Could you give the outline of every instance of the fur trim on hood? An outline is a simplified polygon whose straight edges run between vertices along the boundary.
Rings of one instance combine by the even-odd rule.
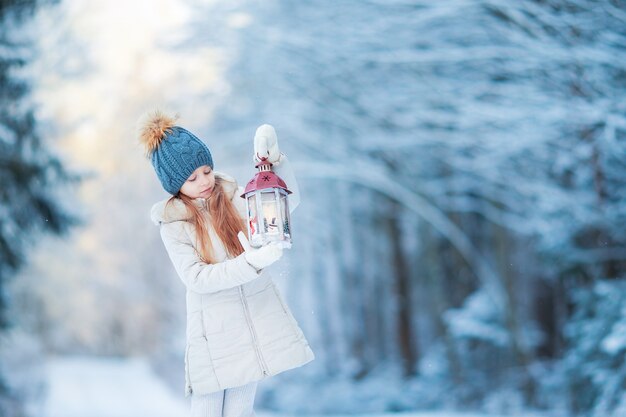
[[[171,197],[158,202],[152,206],[150,215],[152,222],[156,225],[163,223],[169,223],[184,220],[189,220],[190,216],[185,205],[180,199],[174,198],[172,202],[167,207],[165,211],[166,204]],[[222,179],[221,183],[225,193],[232,200],[235,196],[239,198],[237,191],[239,187],[235,179],[227,174],[215,171],[215,177]],[[204,209],[206,199],[201,197],[193,200],[198,207]]]

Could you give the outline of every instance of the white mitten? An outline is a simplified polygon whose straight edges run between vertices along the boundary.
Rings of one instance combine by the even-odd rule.
[[[267,160],[274,165],[278,165],[280,163],[281,155],[277,142],[277,136],[274,127],[268,124],[263,124],[257,128],[254,139],[254,161],[259,162],[263,156],[269,159]]]
[[[238,238],[244,249],[244,257],[248,263],[258,270],[260,270],[272,264],[281,258],[283,251],[283,247],[276,242],[271,242],[268,244],[259,248],[253,248],[244,234],[241,230],[238,234]]]

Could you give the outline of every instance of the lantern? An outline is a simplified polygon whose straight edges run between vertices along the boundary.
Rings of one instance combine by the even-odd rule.
[[[282,242],[285,247],[291,247],[291,235],[290,218],[287,195],[292,193],[287,187],[285,182],[271,170],[272,165],[266,158],[262,158],[256,166],[259,171],[247,184],[244,192],[241,196],[246,202],[247,223],[248,235],[251,246],[258,247],[273,241]]]

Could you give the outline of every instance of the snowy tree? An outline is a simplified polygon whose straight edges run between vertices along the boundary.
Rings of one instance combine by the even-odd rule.
[[[589,288],[585,287],[577,289],[573,294],[574,312],[565,329],[565,335],[571,346],[564,358],[563,364],[571,394],[571,408],[578,413],[592,410],[592,415],[597,417],[615,414],[617,408],[626,409],[626,364],[624,360],[626,353],[626,279],[607,281],[598,281]]]
[[[28,260],[28,253],[38,236],[45,234],[62,234],[78,221],[75,217],[66,213],[54,188],[77,181],[79,177],[66,171],[58,157],[52,154],[41,137],[32,103],[28,99],[28,80],[16,71],[28,63],[31,51],[21,26],[30,18],[40,2],[30,1],[0,1],[0,211],[0,321],[3,361],[12,359],[18,362],[1,366],[4,373],[18,363],[22,364],[21,372],[28,372],[26,364],[32,360],[28,353],[34,355],[32,338],[18,342],[20,337],[14,330],[15,318],[7,316],[9,300],[7,294],[6,283]],[[17,391],[4,379],[7,375],[0,375],[2,379],[0,387],[0,409],[3,416],[20,415],[20,396],[25,393]],[[8,343],[17,343],[10,346],[12,351],[5,351]]]
[[[169,343],[172,355],[179,347],[173,332],[182,332],[178,285],[157,236],[146,218],[146,208],[161,191],[149,168],[134,156],[128,132],[137,112],[126,110],[165,101],[173,105],[210,146],[220,168],[245,182],[253,167],[245,152],[259,123],[274,124],[283,150],[290,155],[304,195],[293,219],[294,248],[286,254],[288,273],[276,275],[318,357],[311,365],[269,381],[258,397],[261,405],[297,413],[366,412],[452,406],[507,412],[529,405],[611,414],[620,408],[622,314],[617,301],[597,292],[604,287],[620,293],[625,266],[624,206],[625,86],[625,9],[623,1],[557,0],[365,1],[293,0],[205,2],[189,0],[192,10],[182,32],[158,20],[156,35],[132,52],[116,60],[115,82],[103,83],[98,70],[58,82],[97,86],[85,102],[88,108],[64,125],[77,137],[89,133],[92,159],[116,167],[88,191],[94,222],[69,272],[52,250],[38,267],[48,278],[40,294],[52,311],[61,304],[54,295],[68,287],[72,300],[39,324],[58,350],[80,348],[105,353],[130,353]],[[131,253],[121,244],[138,236],[149,236]],[[115,177],[122,172],[135,179],[135,193]],[[119,89],[105,102],[95,99],[113,84]],[[303,401],[314,389],[324,401]],[[94,297],[101,301],[99,312],[87,307]],[[95,53],[88,65],[106,67]],[[591,376],[584,361],[593,362],[599,371]],[[579,396],[582,386],[591,380],[592,389]],[[119,217],[113,228],[107,216]],[[133,70],[118,70],[126,62]]]
[[[592,280],[618,277],[624,269],[623,205],[625,128],[625,60],[619,59],[626,46],[623,1],[451,1],[447,2],[397,1],[300,2],[285,0],[260,4],[243,1],[216,6],[197,14],[199,41],[225,43],[241,53],[230,69],[229,88],[211,126],[216,135],[240,142],[253,125],[270,120],[287,139],[307,194],[303,202],[304,218],[293,226],[313,242],[298,254],[301,280],[292,291],[294,297],[315,299],[304,303],[322,317],[309,320],[311,310],[300,310],[323,352],[319,356],[328,376],[349,375],[356,380],[366,377],[385,359],[402,364],[404,377],[417,376],[420,362],[435,341],[443,340],[451,379],[467,383],[479,374],[486,383],[475,396],[489,395],[491,384],[510,384],[530,404],[550,406],[541,394],[535,365],[560,356],[565,348],[562,331],[568,314],[568,289]],[[470,318],[475,328],[491,332],[485,339],[463,332],[454,324]],[[207,25],[205,15],[231,16]],[[492,307],[488,316],[478,314],[482,302]],[[467,354],[467,344],[477,345],[475,354]],[[499,361],[491,361],[493,352],[499,352]],[[440,318],[450,309],[449,321]]]

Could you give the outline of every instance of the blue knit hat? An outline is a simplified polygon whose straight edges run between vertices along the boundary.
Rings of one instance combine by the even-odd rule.
[[[146,146],[147,154],[163,187],[168,193],[175,195],[193,172],[199,167],[207,165],[213,168],[213,162],[211,154],[207,146],[191,132],[179,126],[174,125],[175,119],[164,115],[156,110],[143,125],[140,137],[141,142]]]

